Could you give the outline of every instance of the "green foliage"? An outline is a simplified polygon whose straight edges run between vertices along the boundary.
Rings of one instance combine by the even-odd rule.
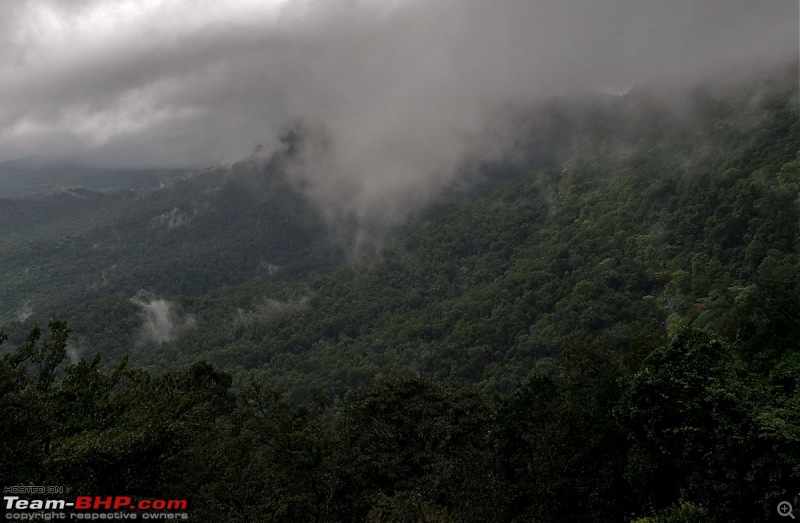
[[[103,300],[108,296],[123,292],[130,296],[144,289],[153,293],[201,295],[220,287],[259,278],[268,281],[292,280],[340,263],[343,255],[326,239],[326,227],[318,212],[297,192],[291,190],[279,164],[282,158],[262,168],[251,157],[225,170],[203,172],[138,198],[126,193],[106,195],[82,189],[48,197],[44,202],[29,200],[0,200],[0,231],[9,248],[0,253],[0,268],[6,276],[0,286],[0,319],[9,321],[20,307],[27,307],[44,316],[70,308]]]
[[[70,321],[51,321],[47,340],[39,328],[12,321],[9,332],[14,345],[0,356],[0,465],[10,484],[66,484],[87,492],[192,498],[193,517],[202,521],[754,521],[774,517],[775,503],[800,493],[800,277],[798,253],[800,146],[795,73],[790,78],[772,77],[734,88],[705,87],[683,94],[676,107],[642,87],[590,110],[575,148],[565,161],[504,184],[489,194],[453,200],[397,234],[383,249],[334,270],[342,255],[326,241],[322,223],[280,175],[280,160],[261,171],[251,162],[238,163],[227,180],[208,172],[152,194],[129,206],[98,199],[113,215],[112,225],[97,225],[97,215],[86,215],[67,239],[43,226],[50,218],[23,205],[17,209],[38,216],[29,241],[17,230],[0,260],[7,277],[0,288],[6,318],[28,299],[40,322],[52,310]],[[168,300],[163,321],[186,324],[162,339],[144,336],[148,317],[134,298],[143,287]],[[66,357],[97,352],[100,356],[67,364]]]
[[[796,471],[800,458],[796,444],[800,435],[800,418],[784,408],[797,401],[797,389],[779,389],[747,375],[744,366],[734,350],[710,333],[684,328],[667,346],[650,354],[623,397],[618,412],[632,443],[627,469],[628,481],[637,486],[636,495],[649,508],[664,509],[677,499],[691,499],[709,512],[705,521],[762,520],[772,511],[777,500],[799,488]],[[787,445],[790,441],[795,442],[794,449]]]
[[[799,216],[794,200],[800,188],[793,178],[800,141],[790,89],[777,84],[763,88],[762,105],[737,106],[739,94],[698,91],[689,102],[691,116],[676,117],[669,106],[651,106],[649,118],[639,122],[638,93],[620,99],[593,123],[599,131],[559,167],[535,173],[480,199],[451,208],[411,229],[386,249],[349,266],[289,288],[250,285],[226,289],[203,300],[186,300],[185,306],[202,317],[198,329],[164,348],[170,353],[200,355],[234,373],[256,366],[259,377],[279,384],[299,398],[315,388],[326,388],[337,396],[382,374],[459,378],[479,383],[489,391],[507,392],[526,380],[539,361],[557,354],[561,337],[602,338],[612,350],[626,350],[638,335],[666,336],[666,325],[678,318],[719,333],[724,339],[737,342],[737,350],[765,373],[782,354],[767,354],[765,347],[780,351],[799,343],[800,275],[796,248]],[[306,305],[280,315],[253,315],[231,328],[236,310],[257,312],[266,299]],[[642,135],[640,126],[651,125],[662,125],[660,132]],[[712,132],[720,126],[743,128],[725,135]],[[619,117],[635,107],[636,118]],[[757,129],[769,128],[770,143]]]
[[[704,509],[686,501],[681,500],[675,505],[663,510],[655,517],[647,517],[634,520],[632,523],[700,523],[707,521]]]
[[[445,514],[458,521],[488,521],[498,509],[499,483],[495,458],[491,449],[493,414],[486,402],[474,388],[414,378],[380,380],[354,397],[343,413],[341,432],[345,447],[337,471],[346,480],[339,494],[348,498],[355,492],[350,509],[358,519],[369,517],[378,520],[380,513],[393,520],[404,517],[422,521],[426,514],[441,522]]]
[[[675,96],[683,103],[672,105],[642,87],[618,99],[599,101],[583,114],[576,148],[558,165],[517,178],[504,171],[494,193],[452,200],[402,231],[382,250],[326,273],[342,259],[325,241],[325,227],[281,175],[281,156],[263,170],[250,160],[235,165],[225,179],[213,170],[148,195],[116,214],[113,223],[52,244],[36,242],[1,260],[10,276],[0,288],[9,315],[27,302],[40,322],[50,313],[67,319],[75,330],[77,346],[112,361],[128,355],[132,362],[158,372],[183,368],[198,359],[206,359],[241,381],[250,372],[289,391],[294,399],[306,398],[317,388],[338,397],[383,375],[465,379],[493,392],[510,392],[558,352],[561,337],[602,338],[610,349],[624,351],[642,334],[664,337],[669,324],[682,319],[735,342],[740,355],[763,376],[799,340],[800,274],[797,254],[800,129],[794,95],[797,84],[778,75],[734,89],[709,86]],[[129,300],[143,288],[169,301],[196,326],[162,343],[142,339],[143,310]],[[12,339],[21,340],[27,327],[12,323]]]
[[[30,331],[27,342],[0,359],[0,411],[4,444],[0,457],[6,479],[15,484],[63,484],[84,494],[122,493],[149,498],[189,498],[192,517],[205,521],[638,521],[667,522],[764,520],[773,512],[776,500],[789,499],[798,491],[800,428],[797,361],[784,360],[767,379],[748,375],[736,350],[707,332],[684,327],[667,345],[653,350],[654,339],[639,339],[626,354],[613,351],[601,341],[590,344],[574,338],[564,338],[554,372],[534,375],[512,393],[491,398],[472,385],[421,378],[384,378],[336,402],[320,391],[305,405],[297,405],[281,390],[253,379],[234,392],[231,377],[204,362],[158,377],[128,367],[126,360],[105,371],[99,357],[64,365],[68,326],[59,321],[51,323],[49,340],[43,341],[39,328]]]
[[[625,439],[611,413],[620,396],[620,388],[626,374],[620,358],[599,345],[593,346],[573,339],[563,341],[559,376],[535,376],[502,401],[498,421],[500,428],[498,447],[509,491],[508,519],[531,521],[613,521],[619,519],[625,508],[625,486],[622,475],[626,448]]]

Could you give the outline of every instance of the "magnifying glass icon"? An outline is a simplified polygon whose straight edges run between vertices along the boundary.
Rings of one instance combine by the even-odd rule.
[[[778,504],[777,509],[779,515],[783,517],[787,516],[795,519],[793,512],[793,508],[791,503],[787,501],[783,501]]]

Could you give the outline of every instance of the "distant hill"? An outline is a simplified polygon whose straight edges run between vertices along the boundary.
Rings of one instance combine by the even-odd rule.
[[[0,200],[1,224],[5,247],[0,256],[0,266],[7,276],[0,288],[3,318],[14,318],[22,305],[42,314],[55,315],[85,301],[120,292],[132,294],[142,290],[155,293],[200,295],[218,286],[239,283],[255,278],[293,279],[310,270],[338,263],[337,249],[327,241],[325,225],[301,195],[291,190],[274,165],[263,167],[244,160],[232,167],[204,172],[140,196],[129,192],[104,194],[84,189],[71,190],[38,199]]]
[[[136,169],[102,168],[89,166],[77,160],[40,155],[17,159],[0,163],[0,198],[19,198],[44,195],[73,188],[83,188],[101,191],[119,190],[124,189],[138,191],[150,190],[190,174],[191,170],[181,169]]]

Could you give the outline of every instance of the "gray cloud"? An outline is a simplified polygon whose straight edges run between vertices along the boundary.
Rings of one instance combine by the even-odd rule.
[[[274,149],[287,122],[302,121],[315,132],[291,174],[332,219],[349,218],[366,224],[380,215],[387,223],[401,219],[411,202],[421,205],[456,178],[456,168],[465,157],[498,150],[496,143],[486,142],[480,131],[488,118],[503,104],[526,104],[549,94],[599,89],[622,91],[641,79],[691,75],[730,63],[795,58],[798,51],[798,2],[789,0],[691,0],[433,0],[339,0],[323,1],[108,0],[5,2],[0,11],[0,160],[39,152],[84,153],[99,163],[125,165],[200,166],[242,158],[260,143]]]

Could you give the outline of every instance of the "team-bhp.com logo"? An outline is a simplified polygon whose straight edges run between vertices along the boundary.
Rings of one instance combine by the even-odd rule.
[[[78,496],[72,501],[61,499],[25,499],[12,495],[3,495],[7,520],[29,520],[90,519],[153,519],[162,520],[189,519],[185,511],[189,505],[186,499],[139,499],[135,500],[127,496]],[[69,509],[69,514],[65,513]]]

